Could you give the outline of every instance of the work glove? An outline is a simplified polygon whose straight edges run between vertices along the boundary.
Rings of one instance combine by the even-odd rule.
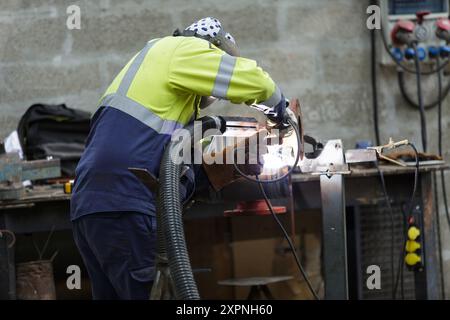
[[[281,99],[279,103],[268,111],[266,115],[267,115],[268,119],[276,125],[282,124],[285,116],[286,109],[288,105],[288,101],[287,100],[284,96],[285,95],[281,94]]]
[[[268,120],[267,126],[270,130],[277,129],[281,138],[282,138],[291,134],[293,129],[289,121],[290,120],[298,126],[298,122],[297,117],[293,111],[289,107],[289,101],[282,94],[282,101],[278,105],[274,107],[274,112],[268,115]]]

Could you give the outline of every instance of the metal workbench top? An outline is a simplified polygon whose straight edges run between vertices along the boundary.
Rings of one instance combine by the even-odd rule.
[[[0,209],[20,208],[22,207],[33,206],[34,203],[52,201],[61,201],[70,200],[70,194],[64,194],[62,185],[38,185],[26,190],[26,194],[22,199],[8,200],[4,200],[0,201]],[[351,172],[346,178],[351,178],[375,176],[378,175],[377,169],[353,165],[349,167]],[[404,167],[393,165],[380,165],[380,169],[385,175],[408,174],[413,173],[416,167]],[[292,176],[292,182],[296,183],[320,180],[318,175],[298,173],[294,173]],[[446,170],[450,169],[450,165],[446,164],[439,165],[428,165],[420,167],[420,172],[427,172],[441,170]]]
[[[63,185],[38,185],[31,188],[26,188],[25,196],[19,199],[7,200],[0,200],[0,209],[7,209],[29,207],[33,206],[36,202],[61,201],[70,200],[70,194],[65,194],[63,190]]]
[[[366,167],[359,165],[350,165],[350,174],[346,175],[346,178],[369,177],[378,175],[378,170],[374,167]],[[404,167],[396,165],[380,165],[380,170],[386,175],[409,174],[414,173],[416,167],[412,166]],[[301,182],[319,180],[319,175],[296,173],[292,174],[292,182]],[[419,171],[422,172],[429,172],[442,170],[446,170],[450,169],[450,164],[440,164],[438,165],[428,165],[420,166]]]

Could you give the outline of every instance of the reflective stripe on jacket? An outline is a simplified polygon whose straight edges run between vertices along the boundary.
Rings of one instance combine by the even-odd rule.
[[[100,105],[116,108],[136,118],[159,133],[168,134],[187,124],[197,110],[199,105],[201,96],[214,96],[218,98],[225,99],[237,104],[242,103],[250,104],[256,102],[265,104],[269,106],[275,106],[281,99],[280,91],[268,74],[261,69],[254,60],[238,57],[232,57],[205,40],[193,37],[166,37],[149,41],[145,47],[129,61],[119,73],[101,98]]]

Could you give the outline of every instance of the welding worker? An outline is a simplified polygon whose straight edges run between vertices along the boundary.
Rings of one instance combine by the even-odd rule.
[[[211,16],[194,23],[182,31],[176,30],[172,36],[152,40],[125,65],[112,82],[100,100],[98,109],[93,116],[85,150],[77,167],[71,203],[71,216],[75,241],[89,274],[94,299],[148,299],[154,275],[154,265],[156,246],[155,196],[129,171],[130,167],[145,168],[157,176],[164,149],[176,129],[184,126],[197,116],[200,108],[209,104],[212,98],[225,99],[237,104],[261,103],[273,109],[272,121],[284,125],[286,118],[286,101],[279,88],[267,73],[260,68],[255,61],[240,57],[234,38],[224,31],[220,22]],[[191,174],[181,191],[184,198],[191,193],[194,178]]]

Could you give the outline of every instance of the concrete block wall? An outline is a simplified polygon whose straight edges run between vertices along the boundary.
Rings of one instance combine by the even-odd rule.
[[[356,140],[373,139],[371,110],[370,61],[369,31],[365,28],[367,0],[229,0],[225,1],[147,0],[72,0],[1,0],[0,5],[0,139],[16,128],[20,115],[33,103],[65,103],[69,106],[93,112],[99,98],[117,72],[149,39],[169,35],[177,27],[184,27],[203,16],[215,16],[233,34],[241,48],[242,55],[254,59],[272,75],[287,97],[299,97],[302,103],[306,132],[320,139],[342,138],[346,147],[353,147]],[[384,68],[380,73],[380,120],[383,140],[408,138],[420,146],[419,113],[407,106],[400,95],[396,81],[395,70]],[[204,113],[255,115],[255,112],[245,107],[219,102]],[[81,30],[68,30],[66,26],[66,8],[73,3],[81,8]],[[445,222],[441,202],[443,255],[446,274],[450,272],[450,231]],[[429,130],[429,150],[437,151],[437,125],[436,110],[427,111]],[[450,146],[449,137],[450,116],[448,99],[444,104],[444,148],[448,159]],[[425,79],[426,98],[432,97],[436,90],[436,79]],[[447,297],[450,297],[450,276],[446,276]],[[414,78],[408,77],[411,92],[414,92]],[[447,179],[450,187],[449,173]]]

